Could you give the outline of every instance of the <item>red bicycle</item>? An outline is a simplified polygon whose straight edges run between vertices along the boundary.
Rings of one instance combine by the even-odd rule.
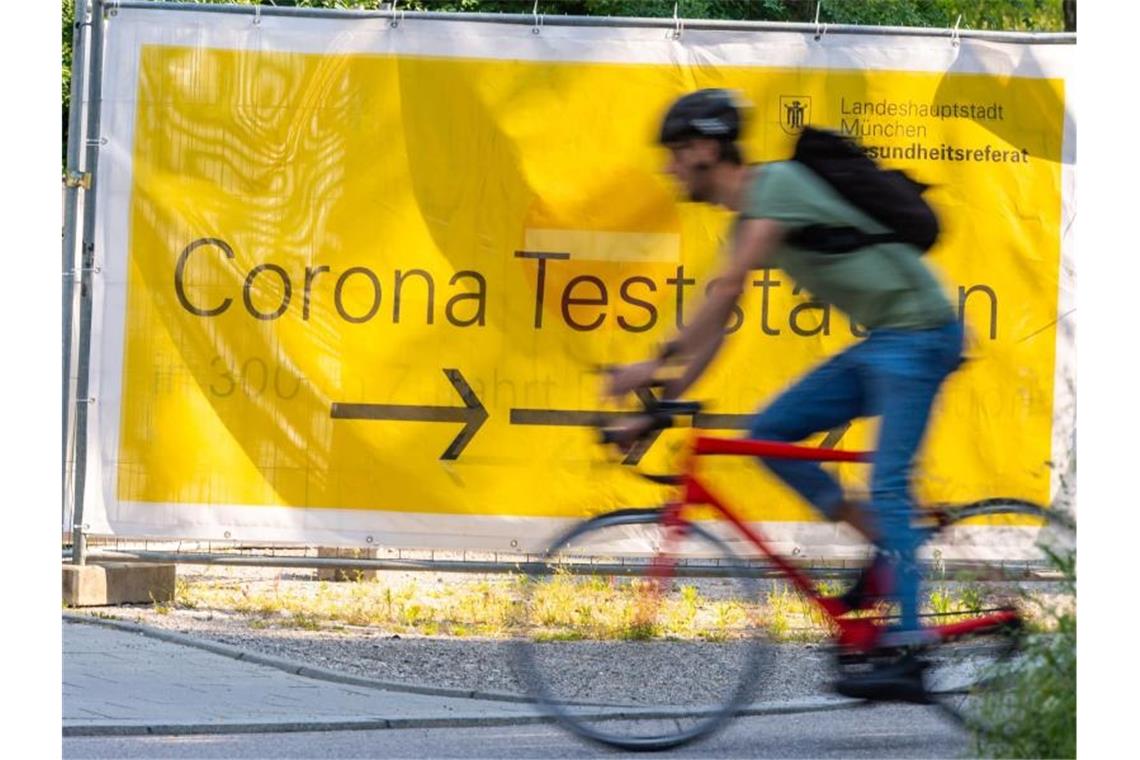
[[[720,455],[866,463],[870,454],[771,442],[695,435],[679,475],[640,474],[653,482],[676,487],[676,496],[661,507],[614,510],[579,523],[554,540],[540,561],[527,564],[519,614],[525,632],[514,648],[517,671],[538,704],[566,728],[587,739],[624,749],[647,750],[670,748],[710,734],[735,715],[832,709],[851,702],[825,694],[838,673],[867,667],[871,656],[917,656],[923,667],[921,699],[975,731],[1000,731],[1004,720],[1002,696],[1018,666],[1019,644],[1027,630],[1027,598],[1043,603],[1071,604],[1052,564],[1075,551],[1075,524],[1055,511],[1018,499],[995,498],[964,505],[927,507],[920,511],[926,546],[959,546],[981,531],[1002,536],[1003,565],[995,603],[978,582],[994,572],[993,564],[952,556],[948,547],[928,552],[922,590],[924,637],[905,651],[884,652],[876,646],[894,611],[881,602],[856,609],[845,603],[837,588],[816,582],[794,558],[782,555],[754,524],[744,521],[698,470],[698,464]],[[640,396],[656,431],[672,426],[675,418],[699,414],[699,403],[661,400]],[[822,647],[810,634],[822,627],[830,634]]]

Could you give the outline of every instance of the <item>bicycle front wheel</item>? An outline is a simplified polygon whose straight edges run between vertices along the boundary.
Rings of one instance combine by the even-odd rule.
[[[514,649],[519,676],[539,703],[564,726],[584,738],[623,749],[663,749],[689,742],[714,731],[749,699],[764,660],[754,624],[757,618],[755,574],[709,531],[694,522],[667,529],[661,522],[661,510],[624,510],[586,521],[556,540],[541,561],[530,566],[524,590],[522,634]]]
[[[1064,680],[1070,676],[1075,690],[1075,522],[1058,511],[1016,499],[992,499],[942,510],[943,525],[931,539],[933,559],[922,594],[925,624],[946,631],[959,626],[965,632],[932,649],[927,658],[926,687],[937,705],[983,740],[1000,744],[1003,734],[1019,731],[1018,723],[1039,710],[1044,696],[1043,680],[1051,691],[1065,691]],[[992,626],[969,628],[981,620],[994,620]],[[1071,664],[1071,675],[1062,671]]]

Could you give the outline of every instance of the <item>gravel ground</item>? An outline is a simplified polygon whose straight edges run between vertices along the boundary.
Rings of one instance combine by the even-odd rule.
[[[296,627],[273,627],[257,617],[220,609],[158,608],[154,605],[86,608],[77,612],[129,621],[243,649],[369,679],[474,691],[527,692],[518,675],[511,641],[501,639],[419,635],[376,625],[340,625],[313,630]],[[538,663],[545,681],[553,684],[558,698],[648,704],[696,704],[719,698],[733,688],[736,675],[745,667],[743,646],[709,641],[658,641],[654,642],[578,641],[544,645]],[[758,701],[779,701],[827,694],[834,672],[826,645],[782,643],[762,649],[753,698]],[[317,571],[211,566],[178,566],[179,580],[265,593],[270,587],[274,593],[299,597],[318,594]],[[382,583],[397,585],[411,582],[426,598],[443,587],[454,589],[464,584],[503,582],[503,577],[423,572],[383,574]],[[724,594],[723,580],[697,581],[702,595],[713,599]],[[327,584],[349,593],[355,584]]]
[[[387,681],[469,690],[522,693],[526,691],[516,674],[510,641],[471,637],[420,636],[371,626],[343,626],[336,630],[309,630],[250,626],[251,617],[219,610],[181,609],[157,610],[154,605],[126,605],[102,608],[87,608],[76,612],[124,620],[361,677]],[[677,704],[700,703],[712,692],[725,692],[742,665],[740,645],[684,641],[661,642],[650,646],[638,642],[580,641],[553,645],[568,655],[554,662],[543,657],[543,673],[559,682],[559,697],[575,691],[581,698]],[[765,651],[754,698],[760,701],[775,701],[825,694],[831,677],[830,660],[823,646],[788,643]],[[180,568],[179,579],[228,583],[274,581],[281,589],[302,593],[317,586],[314,572],[281,572],[255,568]]]

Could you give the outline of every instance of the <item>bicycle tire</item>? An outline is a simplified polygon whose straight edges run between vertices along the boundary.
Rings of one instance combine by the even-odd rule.
[[[1034,667],[1042,644],[1049,646],[1050,632],[1029,630],[1040,626],[1032,617],[1032,607],[1042,605],[1038,598],[1049,599],[1048,605],[1057,607],[1050,614],[1075,608],[1075,591],[1068,574],[1075,554],[1075,522],[1068,515],[1024,500],[999,498],[939,509],[940,523],[927,538],[927,542],[961,531],[963,522],[980,518],[1013,525],[1014,531],[1002,535],[1025,541],[1032,539],[1034,547],[1022,546],[1011,552],[1022,556],[1004,571],[1006,578],[996,601],[968,593],[974,582],[959,569],[951,582],[937,564],[925,575],[921,594],[924,622],[951,622],[1003,610],[1017,610],[1017,619],[988,630],[980,630],[933,647],[922,653],[927,666],[923,679],[932,702],[950,719],[982,738],[993,739],[1011,730],[1011,723],[1025,707],[1019,694],[1029,670]],[[972,595],[960,610],[946,609],[954,604],[955,592],[946,587],[957,582],[959,601]],[[1051,571],[1056,579],[1041,578]]]
[[[641,556],[619,566],[608,548],[640,532],[642,539],[661,548],[666,537],[661,510],[620,510],[577,524],[552,543],[540,562],[529,566],[521,608],[525,631],[513,646],[517,676],[544,711],[572,733],[598,743],[625,750],[661,750],[692,742],[717,730],[748,701],[760,672],[765,650],[757,642],[754,615],[734,618],[734,627],[724,640],[690,640],[668,634],[670,627],[635,617],[648,611],[657,619],[674,614],[678,596],[689,611],[699,608],[702,594],[757,601],[756,580],[745,575],[715,580],[715,587],[679,577],[673,558],[701,555],[704,568],[741,565],[727,545],[699,524],[684,522],[683,546],[673,542],[668,561]],[[596,624],[584,619],[558,621],[548,598],[558,583],[567,586],[560,593],[578,594],[582,604],[622,609],[622,594],[630,593],[634,615],[625,621],[640,628],[627,636],[612,631],[588,638],[581,629]],[[575,552],[599,548],[589,563],[575,561]],[[604,598],[601,604],[589,596],[601,588]],[[704,620],[704,609],[694,612],[692,620]],[[703,677],[699,671],[706,665],[710,670]]]

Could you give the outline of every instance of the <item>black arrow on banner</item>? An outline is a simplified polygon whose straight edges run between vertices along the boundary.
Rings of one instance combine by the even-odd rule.
[[[510,410],[510,424],[530,425],[598,427],[607,426],[614,422],[638,417],[643,413],[634,411],[624,412],[613,412],[514,408]],[[700,412],[694,415],[692,427],[711,430],[746,429],[754,415],[744,414],[713,414]]]
[[[515,408],[510,410],[510,423],[520,425],[563,426],[605,428],[624,419],[640,417],[640,412],[610,412],[579,410],[525,409]],[[641,445],[634,447],[622,461],[626,464],[637,464],[648,449],[659,435],[661,431],[654,431],[644,438]]]
[[[443,371],[464,402],[463,407],[447,407],[415,405],[332,403],[331,418],[341,419],[380,420],[465,423],[464,427],[439,459],[444,460],[456,460],[489,416],[486,410],[459,371],[455,369],[444,369]]]
[[[511,408],[509,420],[511,424],[526,425],[589,427],[607,427],[621,420],[638,417],[642,412],[609,412],[582,410],[563,410]],[[756,415],[750,414],[718,414],[699,412],[692,417],[692,427],[713,430],[747,430]],[[661,431],[655,431],[648,436],[623,459],[623,464],[637,464],[659,435]],[[821,443],[819,448],[832,449],[850,427],[850,422],[831,430]]]

